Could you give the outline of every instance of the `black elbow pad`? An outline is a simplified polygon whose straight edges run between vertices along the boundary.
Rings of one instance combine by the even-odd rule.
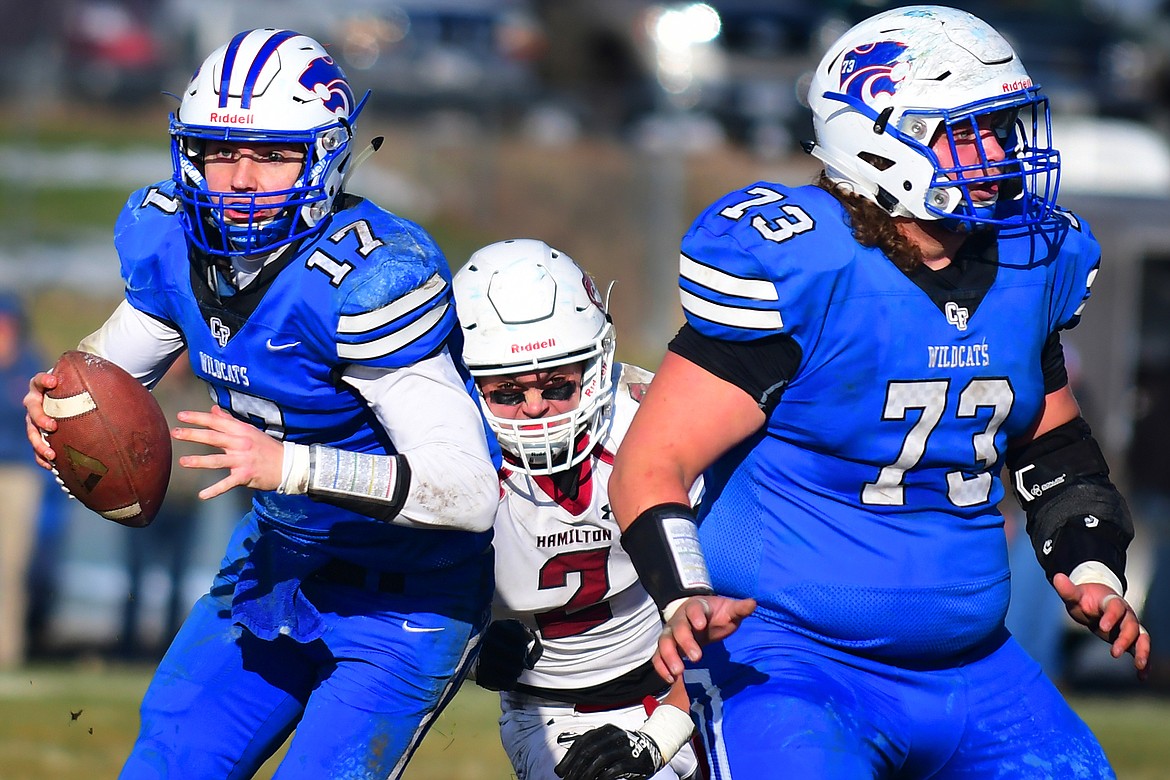
[[[1086,421],[1079,417],[1050,431],[1009,454],[1007,461],[1016,495],[1027,518],[1027,530],[1038,559],[1050,580],[1058,573],[1069,573],[1086,560],[1104,563],[1124,584],[1125,554],[1134,533],[1131,515],[1125,500],[1109,478],[1108,465]]]

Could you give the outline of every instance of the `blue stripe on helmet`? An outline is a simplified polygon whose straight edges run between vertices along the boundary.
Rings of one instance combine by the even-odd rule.
[[[219,108],[226,108],[229,95],[229,88],[234,62],[240,46],[249,32],[245,31],[238,34],[229,42],[225,54],[219,90]]]
[[[241,99],[241,109],[249,109],[255,85],[264,66],[268,60],[282,43],[298,34],[292,31],[282,30],[271,36],[258,51],[248,71],[245,81]]]

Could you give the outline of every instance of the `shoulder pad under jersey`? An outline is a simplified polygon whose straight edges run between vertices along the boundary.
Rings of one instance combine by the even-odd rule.
[[[853,240],[841,203],[818,186],[789,187],[774,183],[761,182],[723,196],[697,218],[683,239],[680,261],[680,295],[688,323],[706,336],[733,341],[751,341],[784,332],[791,333],[823,316],[833,281],[842,268],[851,263],[860,246]]]
[[[444,255],[429,234],[417,224],[380,208],[366,200],[336,214],[328,229],[328,257],[319,260],[336,264],[338,307],[337,346],[339,359],[346,362],[374,362],[383,366],[401,366],[416,362],[442,349],[456,324],[451,289],[451,274]]]
[[[612,419],[603,447],[610,453],[616,453],[653,378],[653,373],[633,364],[614,362],[614,372],[615,389],[613,405],[610,411]]]
[[[1048,312],[1050,332],[1076,326],[1087,302],[1101,261],[1101,248],[1087,223],[1074,213],[1057,208],[1050,217],[1041,224],[1025,229],[1004,229],[999,236],[999,263],[1010,268],[1033,268],[1035,272],[1046,274],[1051,293]]]
[[[137,308],[161,319],[168,319],[168,315],[161,310],[161,299],[157,294],[158,290],[186,284],[189,273],[188,251],[186,237],[178,216],[181,205],[174,193],[174,182],[167,180],[157,184],[142,188],[131,194],[115,222],[114,241],[126,290],[127,299]]]

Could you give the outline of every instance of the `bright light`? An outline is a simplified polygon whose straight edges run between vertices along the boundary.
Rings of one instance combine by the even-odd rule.
[[[673,49],[683,49],[698,44],[709,43],[717,37],[721,28],[721,20],[715,9],[704,3],[695,3],[664,8],[654,22],[654,36],[658,44],[664,48]]]

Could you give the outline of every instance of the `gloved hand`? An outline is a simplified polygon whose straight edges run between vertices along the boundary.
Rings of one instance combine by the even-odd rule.
[[[557,776],[567,780],[647,780],[671,761],[693,733],[693,724],[688,713],[670,704],[660,704],[638,731],[629,731],[612,724],[604,724],[577,737],[564,757],[554,769]]]
[[[519,677],[524,670],[533,668],[543,653],[543,647],[538,636],[527,626],[517,619],[492,621],[484,632],[475,674],[477,684],[489,690],[498,691],[513,690]]]
[[[568,780],[647,780],[664,767],[661,751],[652,739],[641,731],[627,731],[613,724],[605,724],[583,734],[576,739],[565,756],[554,769],[558,777]]]

